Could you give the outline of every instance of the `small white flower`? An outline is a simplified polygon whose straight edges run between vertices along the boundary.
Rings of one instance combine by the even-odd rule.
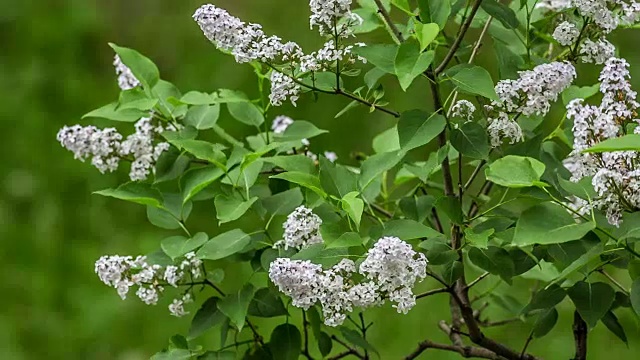
[[[168,306],[170,313],[174,316],[178,317],[182,317],[190,313],[186,311],[185,312],[184,305],[192,302],[192,299],[190,293],[186,293],[181,299],[174,299],[170,305]]]
[[[334,163],[338,158],[337,154],[335,152],[325,151],[324,154],[325,158],[331,162]]]
[[[113,63],[115,71],[118,76],[118,83],[119,87],[123,90],[128,90],[140,86],[140,82],[134,75],[130,69],[123,63],[118,55],[115,55]]]
[[[284,133],[289,126],[295,122],[290,117],[283,115],[279,115],[281,116],[278,116],[274,119],[271,127],[273,132],[276,134],[280,134]]]
[[[455,103],[451,109],[452,115],[454,117],[458,117],[466,120],[467,121],[471,121],[473,118],[473,114],[476,109],[472,103],[467,100],[460,100]]]
[[[569,46],[575,43],[575,42],[578,37],[580,32],[577,28],[575,24],[565,21],[557,26],[552,35],[555,40],[559,43],[564,46]]]

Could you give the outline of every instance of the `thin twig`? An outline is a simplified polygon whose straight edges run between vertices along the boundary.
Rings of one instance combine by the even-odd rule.
[[[400,43],[404,42],[404,38],[402,34],[402,33],[393,22],[390,17],[390,15],[382,3],[381,0],[374,0],[378,8],[378,13],[380,13],[384,20],[387,24],[396,38],[396,40]]]
[[[468,289],[472,287],[488,276],[490,274],[489,272],[485,272],[477,278],[467,285],[466,284],[466,289]]]
[[[443,293],[447,293],[451,291],[449,288],[440,288],[438,289],[430,290],[420,294],[416,295],[416,299],[418,299],[426,297],[437,294]]]
[[[599,269],[598,272],[599,272],[603,275],[617,287],[626,295],[629,296],[629,291],[621,284],[603,269]]]
[[[437,75],[443,71],[447,66],[454,56],[461,44],[463,39],[473,20],[483,0],[476,0],[472,7],[469,15],[465,21],[461,26],[459,33],[454,42],[447,53],[442,61],[434,71],[434,75]]]

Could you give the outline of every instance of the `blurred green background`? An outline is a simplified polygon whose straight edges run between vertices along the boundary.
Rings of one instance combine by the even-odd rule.
[[[144,208],[91,195],[92,191],[116,185],[127,178],[127,170],[102,176],[89,165],[78,162],[57,144],[55,136],[60,126],[78,123],[83,114],[116,98],[119,92],[111,63],[113,55],[107,41],[134,48],[153,59],[161,70],[162,77],[176,84],[182,90],[212,91],[218,88],[241,89],[253,95],[257,93],[251,67],[235,65],[232,57],[221,54],[203,36],[191,16],[202,0],[0,0],[0,132],[2,136],[0,143],[0,235],[2,250],[2,310],[0,314],[0,359],[145,359],[163,347],[171,335],[187,331],[190,318],[179,319],[169,316],[164,302],[154,308],[142,304],[134,297],[122,302],[113,290],[100,283],[93,271],[94,261],[103,254],[135,254],[152,252],[170,232],[152,227],[147,223]],[[370,152],[370,137],[393,124],[393,119],[358,108],[335,120],[334,115],[349,101],[322,95],[316,103],[307,95],[296,108],[288,106],[276,110],[298,119],[307,119],[332,132],[314,143],[315,148],[335,150],[343,162],[350,162],[351,151]],[[382,359],[397,359],[409,353],[421,338],[447,341],[436,325],[439,320],[448,318],[445,296],[422,300],[408,316],[397,315],[389,306],[376,310],[370,341],[378,347]],[[314,31],[308,31],[308,1],[297,0],[219,0],[215,3],[245,20],[262,23],[266,31],[300,43],[304,48],[316,48],[322,41]],[[635,317],[627,309],[617,313],[631,341],[628,348],[600,324],[589,336],[590,359],[638,358],[640,343]],[[572,356],[571,307],[565,300],[559,324],[546,338],[532,342],[531,351],[548,359],[568,359]],[[387,95],[397,110],[426,106],[426,83],[414,84],[409,95],[404,94],[394,82],[388,82]],[[634,40],[638,33],[619,33],[615,38],[623,54],[632,64],[632,73],[640,72],[640,52]],[[486,331],[520,349],[530,330],[523,323]],[[196,208],[190,222],[194,230],[215,233],[216,223],[211,203]],[[224,113],[219,123],[237,136],[251,129],[239,128]],[[421,358],[456,359],[456,355],[428,350]],[[222,286],[233,291],[239,286],[238,275],[229,275]],[[495,321],[504,316],[499,309],[490,306],[488,313]],[[372,41],[388,41],[385,31],[377,31]],[[526,301],[527,292],[512,295]],[[491,51],[483,61],[492,63]]]

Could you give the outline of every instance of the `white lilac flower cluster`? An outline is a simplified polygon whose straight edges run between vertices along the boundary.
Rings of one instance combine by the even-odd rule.
[[[317,303],[322,307],[325,324],[329,326],[340,326],[354,307],[364,308],[381,305],[388,299],[399,312],[406,314],[415,304],[415,296],[412,290],[416,282],[420,281],[426,277],[427,260],[424,254],[415,252],[409,244],[395,237],[382,237],[368,252],[365,259],[358,268],[358,273],[365,278],[359,283],[355,282],[353,276],[356,272],[356,265],[352,260],[344,259],[338,264],[327,270],[308,260],[292,260],[288,258],[279,258],[272,262],[269,269],[269,277],[279,290],[292,299],[292,304],[305,310]]]
[[[602,64],[615,54],[615,48],[602,34],[606,35],[620,26],[632,25],[637,22],[640,17],[640,4],[635,1],[615,0],[547,0],[539,2],[538,6],[554,11],[562,11],[573,8],[588,22],[589,31],[585,31],[587,22],[583,28],[584,34],[593,38],[584,38],[585,42],[580,45],[579,52],[580,58],[583,62],[590,63]],[[576,25],[565,20],[556,27],[553,36],[561,45],[570,46],[574,44],[580,33]]]
[[[289,214],[283,225],[284,231],[283,240],[276,242],[273,247],[284,247],[285,250],[289,248],[302,249],[311,245],[323,243],[322,237],[320,233],[320,226],[323,220],[310,209],[303,206],[298,206],[293,212]]]
[[[628,64],[624,59],[610,58],[606,62],[599,78],[601,82],[600,89],[603,96],[600,106],[585,104],[583,99],[572,100],[567,106],[567,118],[573,120],[574,149],[565,162],[565,167],[571,171],[573,182],[586,177],[592,177],[592,184],[599,196],[590,203],[581,202],[583,211],[587,212],[594,208],[605,211],[609,222],[614,225],[619,225],[623,210],[635,210],[640,208],[640,170],[638,166],[638,151],[624,151],[600,153],[582,153],[582,151],[602,141],[624,135],[628,125],[640,123],[636,116],[636,111],[640,105],[636,100],[637,93],[630,88]],[[639,133],[637,126],[635,132]]]
[[[588,63],[603,64],[607,60],[615,55],[615,49],[614,45],[609,42],[606,38],[602,37],[596,41],[590,39],[586,39],[580,46],[579,53],[583,62]]]
[[[70,127],[66,126],[57,133],[57,138],[63,147],[74,153],[74,158],[84,161],[90,158],[92,164],[102,173],[115,171],[118,167],[120,160],[125,159],[132,161],[129,177],[134,181],[144,180],[148,177],[161,154],[170,147],[166,142],[155,143],[156,136],[166,130],[176,130],[171,126],[166,128],[158,124],[152,124],[152,118],[142,118],[134,124],[136,131],[123,140],[123,136],[114,128],[100,129],[94,126],[85,126],[75,125]]]
[[[568,21],[564,21],[557,26],[552,35],[555,40],[559,43],[564,46],[569,46],[574,44],[579,35],[580,31],[577,29],[576,25]]]
[[[354,45],[346,45],[338,40],[353,35],[353,27],[361,24],[363,19],[350,11],[351,0],[310,0],[311,15],[310,20],[311,27],[318,27],[321,34],[333,38],[325,42],[320,50],[306,55],[300,46],[293,42],[284,42],[278,36],[266,36],[261,25],[252,23],[247,24],[224,10],[210,4],[201,6],[193,15],[193,19],[197,22],[204,34],[216,47],[233,55],[238,63],[254,61],[266,62],[272,65],[284,65],[281,69],[272,71],[270,78],[271,86],[270,103],[278,107],[288,100],[295,106],[301,90],[300,86],[294,79],[294,73],[301,75],[311,72],[330,70],[336,62],[351,64],[364,59],[351,53]],[[359,43],[354,46],[364,46]]]
[[[288,116],[280,115],[273,120],[271,128],[274,134],[283,134],[290,125],[295,121]],[[301,140],[301,143],[304,147],[304,154],[310,158],[314,161],[318,161],[318,157],[314,152],[309,151],[310,141],[306,138]],[[329,151],[325,151],[324,155],[330,162],[335,162],[338,158],[337,153]],[[287,154],[293,154],[293,150],[289,150]]]
[[[115,68],[116,75],[118,76],[118,83],[119,87],[123,90],[128,90],[140,86],[140,82],[133,74],[129,67],[128,67],[123,63],[118,55],[115,55],[113,64]]]
[[[633,0],[629,1],[619,0],[573,0],[570,7],[575,7],[580,15],[591,19],[595,25],[599,27],[604,33],[609,33],[621,25],[629,25],[635,23],[640,15],[640,4]]]
[[[127,296],[131,287],[137,286],[136,296],[147,305],[156,305],[166,286],[178,287],[188,273],[189,279],[199,279],[202,275],[202,261],[192,252],[185,255],[185,259],[177,266],[171,265],[165,267],[155,264],[149,264],[144,256],[133,257],[129,256],[104,256],[95,262],[95,272],[103,283],[116,289],[119,296],[124,300]],[[172,315],[180,317],[189,313],[184,310],[184,305],[192,301],[190,293],[185,293],[180,299],[174,299],[169,308]]]
[[[320,34],[327,36],[333,36],[337,34],[340,37],[347,37],[351,36],[353,27],[362,24],[363,20],[360,16],[350,11],[352,0],[309,0],[309,6],[311,11],[310,22],[311,28],[318,27]]]
[[[486,108],[497,113],[488,119],[489,123],[488,130],[491,140],[491,144],[495,147],[500,145],[504,139],[509,139],[511,143],[523,140],[522,131],[517,123],[508,114],[529,116],[534,115],[545,116],[551,108],[551,103],[557,100],[559,94],[571,85],[576,76],[576,72],[574,66],[568,62],[553,62],[536,66],[533,70],[521,71],[517,80],[502,80],[496,85],[495,89],[500,101],[494,101]]]
[[[473,118],[473,113],[475,112],[476,108],[470,101],[466,100],[459,100],[453,105],[451,109],[451,113],[453,117],[458,117],[463,119],[466,121],[471,121]]]

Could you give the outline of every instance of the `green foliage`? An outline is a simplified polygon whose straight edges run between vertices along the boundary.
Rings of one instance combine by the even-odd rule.
[[[167,347],[152,358],[161,359],[285,359],[337,357],[339,345],[359,357],[392,357],[385,341],[367,331],[398,331],[384,310],[353,309],[345,323],[333,331],[323,325],[322,300],[300,313],[267,274],[277,258],[308,261],[327,269],[345,259],[353,259],[357,270],[373,245],[382,237],[397,237],[428,258],[426,283],[411,289],[418,299],[429,298],[431,286],[445,287],[434,292],[462,297],[451,301],[467,317],[444,321],[474,333],[463,340],[510,359],[534,359],[524,351],[492,347],[483,328],[485,315],[471,299],[483,299],[499,316],[518,317],[529,341],[570,329],[562,320],[569,301],[592,329],[600,323],[626,344],[630,339],[624,329],[629,308],[640,315],[640,275],[637,245],[640,223],[635,207],[625,205],[622,225],[613,228],[599,210],[574,209],[578,198],[589,204],[603,195],[591,177],[574,183],[562,162],[571,152],[571,122],[559,107],[548,117],[524,114],[518,106],[503,112],[509,122],[523,130],[521,144],[494,145],[496,113],[502,111],[492,74],[504,80],[547,60],[577,61],[579,45],[559,51],[549,33],[558,19],[532,6],[521,7],[492,0],[482,1],[479,16],[465,1],[416,1],[397,0],[380,2],[361,0],[354,11],[364,20],[353,29],[357,35],[386,28],[393,41],[372,35],[379,43],[348,50],[368,60],[365,66],[338,57],[323,65],[322,71],[303,71],[299,63],[251,61],[248,67],[257,77],[257,92],[225,89],[183,92],[160,76],[158,66],[135,50],[110,45],[142,85],[119,93],[117,100],[82,116],[115,122],[119,129],[131,129],[131,123],[146,116],[166,130],[151,139],[155,144],[166,141],[169,148],[154,164],[148,181],[131,182],[94,193],[143,206],[155,241],[146,260],[151,264],[177,267],[190,282],[175,287],[201,304],[192,316],[186,337],[174,336]],[[271,127],[271,119],[285,111],[269,103],[268,82],[276,69],[292,79],[291,87],[300,86],[298,118],[283,131]],[[317,230],[323,242],[307,246],[288,246],[282,227],[288,215],[303,204],[322,220]],[[632,134],[598,143],[584,152],[640,151],[640,135]],[[493,37],[496,64],[486,65],[484,39],[472,40],[466,28],[455,31],[466,18],[474,29],[487,24],[480,36]],[[466,122],[449,115],[458,96],[470,98],[478,109]],[[565,105],[573,99],[595,97],[599,84],[582,87],[571,85],[560,95]],[[307,97],[322,103],[326,96],[343,96],[349,103],[316,111]],[[186,269],[192,251],[196,254],[202,278]],[[604,268],[630,276],[632,285],[612,279]],[[366,111],[388,116],[388,123],[374,125]],[[431,98],[413,97],[409,89],[428,89]],[[342,49],[350,41],[336,34],[329,36]],[[345,281],[345,288],[367,276],[361,273]],[[128,153],[120,159],[124,164],[138,158]],[[337,161],[327,152],[334,147],[340,155]],[[392,292],[377,294],[388,303]],[[172,290],[172,284],[146,284]],[[526,101],[526,94],[518,94],[517,103]],[[470,351],[454,343],[454,351]],[[533,350],[549,354],[541,344]],[[436,317],[451,313],[438,308]],[[594,282],[599,273],[607,282]],[[494,338],[512,334],[510,328]],[[489,27],[487,15],[496,20]]]

